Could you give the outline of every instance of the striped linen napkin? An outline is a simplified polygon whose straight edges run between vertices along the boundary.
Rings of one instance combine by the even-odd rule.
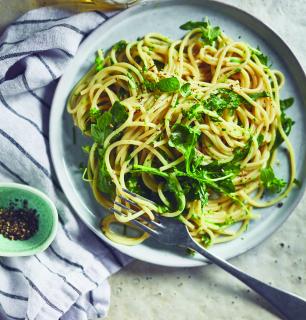
[[[102,13],[92,12],[73,15],[67,11],[51,8],[41,8],[27,13],[10,25],[0,39],[0,181],[13,181],[31,185],[45,192],[55,203],[59,213],[60,224],[56,239],[46,251],[31,257],[15,258],[0,258],[0,319],[23,319],[34,320],[69,319],[94,319],[105,316],[109,305],[110,291],[106,278],[131,260],[108,246],[84,226],[72,211],[57,181],[50,159],[48,131],[48,123],[52,98],[57,81],[76,52],[83,39],[94,29],[110,17]]]

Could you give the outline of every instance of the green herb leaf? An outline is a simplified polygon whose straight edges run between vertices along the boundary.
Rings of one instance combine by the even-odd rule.
[[[89,153],[91,149],[91,146],[89,145],[84,145],[86,146],[82,146],[82,150],[86,153]]]
[[[191,87],[190,83],[185,83],[180,89],[180,94],[184,97],[186,97],[190,95],[191,94],[191,90],[190,86]]]
[[[124,49],[126,48],[124,47],[126,47],[128,43],[124,40],[120,40],[120,41],[113,45],[112,49],[117,50],[115,51],[120,51]]]
[[[172,78],[165,78],[160,80],[156,85],[157,89],[158,89],[163,92],[174,92],[179,90],[180,88],[180,84],[179,80],[175,77],[170,77]]]
[[[196,28],[201,28],[199,27],[207,28],[207,22],[203,21],[189,21],[184,24],[180,26],[180,29],[185,30],[192,30]]]
[[[292,106],[294,102],[294,98],[291,97],[283,100],[280,100],[281,116],[281,121],[283,129],[287,136],[290,134],[292,127],[295,123],[291,118],[286,115],[285,110]],[[283,139],[278,130],[276,136],[275,141],[273,147],[273,151],[279,146],[281,145],[284,140]]]
[[[105,153],[105,149],[99,149],[99,165],[98,178],[97,185],[99,190],[104,193],[108,195],[113,199],[115,195],[115,185],[112,180],[107,170],[104,158]]]
[[[143,83],[143,84],[147,90],[151,92],[156,90],[157,83],[152,81],[149,81],[145,79]]]
[[[203,234],[201,240],[204,246],[207,247],[211,244],[212,240],[208,234],[204,234],[204,236]]]
[[[263,184],[264,188],[272,193],[280,193],[285,185],[286,185],[286,182],[282,179],[278,179],[275,175],[273,170],[272,167],[268,167],[261,170],[260,178]]]
[[[184,155],[186,166],[186,172],[190,172],[191,161],[192,161],[195,155],[195,147],[201,132],[194,128],[184,125],[180,124],[176,124],[172,127],[170,139],[168,143],[170,147],[174,147],[181,153]]]
[[[219,89],[217,93],[212,93],[208,99],[203,101],[204,107],[208,109],[209,110],[215,111],[220,115],[222,115],[225,110],[228,109],[232,111],[232,112],[240,106],[240,105],[243,101],[242,97],[233,91],[225,89]]]
[[[111,111],[112,117],[112,124],[116,127],[118,127],[125,122],[128,117],[128,114],[125,107],[118,101],[115,101],[110,111]]]
[[[251,51],[252,49],[252,54],[258,58],[262,65],[263,64],[264,66],[268,66],[269,60],[268,56],[262,53],[262,52],[258,46],[257,49],[252,48]]]
[[[96,119],[96,123],[91,125],[91,135],[94,141],[102,145],[109,134],[115,129],[125,122],[128,116],[128,114],[124,106],[120,102],[116,101],[110,110],[103,113],[99,115]]]
[[[257,137],[257,141],[259,148],[263,142],[264,138],[264,135],[260,133]]]
[[[285,110],[292,106],[294,102],[294,98],[293,97],[289,97],[289,98],[282,100],[280,100],[280,107],[283,112]]]
[[[96,120],[101,114],[101,110],[97,108],[90,108],[89,114],[91,118],[92,121]]]
[[[264,91],[262,92],[250,94],[248,95],[254,100],[256,100],[263,97],[270,97],[270,95],[266,92]]]
[[[221,34],[221,30],[219,26],[214,27],[213,28],[208,20],[200,22],[190,21],[180,26],[181,29],[186,30],[192,30],[196,28],[200,28],[202,33],[201,37],[205,43],[210,44],[208,45],[213,45],[214,43],[218,38]]]
[[[104,112],[101,116],[97,118],[97,120],[96,124],[92,124],[91,127],[91,135],[94,141],[102,145],[103,145],[104,142],[106,138],[112,131],[111,127],[110,127],[112,119],[112,116],[110,112]]]
[[[131,172],[138,172],[150,174],[159,176],[164,178],[168,178],[169,176],[168,174],[164,172],[159,170],[159,169],[147,166],[141,165],[134,165],[131,170]]]

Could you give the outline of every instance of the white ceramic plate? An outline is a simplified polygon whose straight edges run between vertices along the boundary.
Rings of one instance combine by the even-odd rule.
[[[160,32],[174,39],[182,37],[184,33],[179,26],[189,20],[200,20],[206,16],[211,20],[212,24],[221,26],[225,33],[234,39],[240,39],[249,43],[254,47],[258,46],[270,57],[274,67],[282,71],[286,77],[286,84],[282,92],[282,98],[291,96],[295,97],[295,103],[288,113],[292,115],[296,123],[290,136],[296,153],[297,177],[301,180],[305,173],[305,162],[306,150],[304,142],[306,138],[306,117],[304,107],[306,100],[306,92],[302,93],[302,85],[306,83],[305,75],[293,54],[284,42],[270,29],[260,21],[239,9],[213,1],[174,1],[168,1],[147,3],[127,10],[112,18],[97,29],[84,41],[77,54],[65,72],[59,83],[54,97],[51,114],[50,131],[51,150],[53,161],[58,178],[64,191],[72,206],[83,221],[100,237],[109,244],[128,255],[151,263],[168,266],[183,267],[197,266],[205,264],[205,260],[199,256],[191,257],[186,254],[185,250],[176,248],[163,246],[151,239],[140,245],[131,247],[113,243],[102,234],[99,228],[100,219],[105,213],[104,209],[97,204],[93,197],[89,186],[81,180],[81,175],[78,168],[81,161],[86,162],[86,157],[80,147],[86,143],[86,139],[78,131],[76,144],[72,144],[72,121],[65,109],[66,100],[75,83],[83,76],[93,62],[98,48],[107,49],[121,39],[132,40],[149,32]],[[226,259],[240,254],[257,245],[273,233],[287,218],[296,206],[302,195],[305,183],[302,188],[293,190],[280,209],[275,206],[270,208],[256,211],[261,214],[261,219],[252,222],[247,231],[239,238],[229,243],[217,245],[211,248],[213,252]],[[278,176],[288,179],[288,165],[284,152],[280,152],[279,158],[282,164],[275,169]]]

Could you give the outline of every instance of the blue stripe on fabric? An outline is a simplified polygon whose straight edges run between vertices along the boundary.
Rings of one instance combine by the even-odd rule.
[[[30,88],[27,80],[24,73],[22,75],[22,80],[24,84],[26,90],[34,97],[44,106],[49,110],[52,107],[47,103],[40,97]]]
[[[49,140],[48,136],[41,130],[37,124],[30,119],[20,114],[11,107],[4,98],[1,92],[0,93],[0,100],[5,107],[10,111],[20,118],[26,121],[32,125],[46,140]]]
[[[46,303],[48,305],[53,309],[62,314],[65,312],[63,311],[56,306],[51,302],[49,300],[31,280],[23,274],[21,270],[17,268],[8,266],[2,263],[0,259],[0,266],[4,269],[11,272],[16,272],[22,274],[25,279],[27,280],[31,288],[39,294],[39,295]]]

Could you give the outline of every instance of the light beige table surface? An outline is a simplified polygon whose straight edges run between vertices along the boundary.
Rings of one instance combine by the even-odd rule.
[[[189,269],[179,269],[159,267],[136,261],[110,278],[112,298],[108,320],[189,320],[208,319],[212,320],[231,319],[263,320],[278,319],[266,303],[242,284],[214,266]],[[305,195],[299,206],[287,221],[272,237],[256,248],[230,261],[257,277],[278,286],[306,297],[306,198]],[[284,38],[295,53],[306,71],[306,0],[227,0],[226,2],[237,6],[255,15],[269,25]],[[37,5],[38,0],[0,0],[0,29],[24,12]]]

